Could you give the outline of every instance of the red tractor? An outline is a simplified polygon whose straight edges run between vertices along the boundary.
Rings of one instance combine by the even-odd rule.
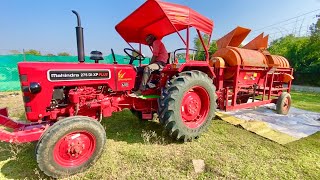
[[[129,43],[139,43],[139,50],[125,48],[125,52],[130,58],[130,63],[126,65],[120,65],[114,57],[114,64],[102,64],[98,61],[103,59],[101,52],[93,51],[91,57],[96,63],[85,63],[84,56],[83,30],[79,15],[74,11],[78,19],[77,34],[78,56],[79,63],[65,63],[23,62],[18,64],[19,73],[25,106],[26,119],[31,123],[23,123],[12,120],[8,117],[7,109],[0,109],[0,124],[13,130],[0,129],[0,140],[12,143],[21,143],[38,141],[36,149],[36,159],[41,170],[46,174],[53,177],[59,177],[74,174],[84,170],[97,160],[102,153],[106,140],[105,130],[99,122],[105,117],[111,117],[113,112],[118,112],[124,109],[129,109],[141,118],[147,120],[152,119],[153,114],[157,113],[161,123],[168,132],[174,139],[187,141],[198,137],[210,124],[217,108],[225,111],[271,103],[277,103],[277,108],[280,113],[286,114],[290,107],[291,101],[289,93],[292,79],[292,70],[289,66],[288,61],[281,57],[273,56],[262,50],[266,45],[264,36],[243,48],[237,48],[248,33],[247,29],[239,28],[218,41],[219,50],[210,59],[208,50],[210,43],[204,41],[201,34],[207,34],[211,37],[214,22],[187,7],[154,0],[148,0],[140,7],[116,26],[117,32]],[[156,88],[147,90],[142,97],[131,97],[131,93],[138,88],[142,76],[139,70],[142,66],[141,62],[144,58],[141,52],[141,45],[146,45],[145,38],[150,32],[160,39],[170,34],[177,33],[185,45],[181,50],[185,51],[186,59],[184,63],[180,63],[176,60],[168,62],[163,71],[152,73],[151,80],[156,84]],[[190,27],[195,29],[201,41],[205,56],[205,60],[194,60],[194,54],[190,53]],[[134,61],[140,61],[138,68],[133,66]],[[250,97],[252,102],[247,103]]]

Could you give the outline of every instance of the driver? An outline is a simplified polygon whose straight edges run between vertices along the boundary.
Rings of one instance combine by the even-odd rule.
[[[139,90],[135,93],[137,94],[141,94],[141,90],[142,91],[146,90],[146,85],[148,84],[149,87],[153,89],[154,85],[150,83],[148,83],[148,81],[152,72],[157,70],[161,71],[167,63],[168,55],[168,53],[163,43],[152,34],[148,34],[150,35],[147,35],[146,40],[147,44],[152,47],[152,51],[153,55],[150,64],[144,68],[144,70],[141,84]]]

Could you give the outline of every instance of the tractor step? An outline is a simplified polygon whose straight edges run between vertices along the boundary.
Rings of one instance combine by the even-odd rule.
[[[156,99],[160,97],[159,95],[137,95],[133,93],[128,95],[133,98],[148,99]]]
[[[140,95],[142,96],[138,96],[138,98],[145,99],[156,99],[160,97],[159,95]]]

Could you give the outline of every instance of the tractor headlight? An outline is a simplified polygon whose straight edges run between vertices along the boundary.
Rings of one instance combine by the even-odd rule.
[[[40,92],[41,91],[41,87],[39,83],[35,82],[31,82],[29,87],[29,91],[33,94],[36,94]]]

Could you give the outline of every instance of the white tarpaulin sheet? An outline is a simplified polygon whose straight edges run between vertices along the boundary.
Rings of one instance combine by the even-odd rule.
[[[320,131],[320,113],[312,112],[291,107],[290,111],[288,115],[280,115],[275,112],[275,104],[267,104],[269,105],[262,106],[255,109],[242,109],[237,111],[229,112],[224,112],[224,113],[242,120],[249,121],[247,122],[254,121],[262,121],[266,123],[271,129],[281,132],[298,139],[301,138],[306,137],[319,131]]]

